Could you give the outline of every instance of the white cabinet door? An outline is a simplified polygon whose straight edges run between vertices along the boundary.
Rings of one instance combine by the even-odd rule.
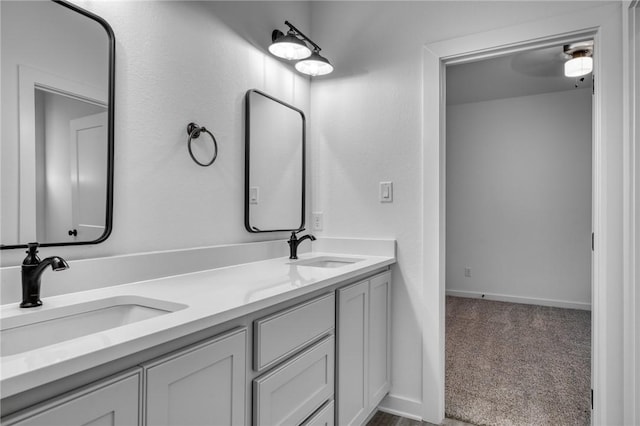
[[[30,409],[11,418],[2,420],[3,426],[59,426],[131,426],[140,424],[140,402],[141,370],[132,372],[99,382],[55,400]]]
[[[342,426],[363,424],[368,415],[367,392],[368,394],[367,371],[368,332],[367,334],[369,305],[369,280],[338,290],[338,343],[337,358],[338,362],[337,411],[337,424]]]
[[[338,308],[337,331],[338,338],[337,361],[338,379],[337,390],[337,424],[341,426],[350,425],[362,425],[388,392],[390,387],[390,294],[391,276],[390,272],[385,272],[366,281],[338,290]]]
[[[208,425],[245,425],[245,396],[247,329],[243,328],[212,339],[146,365],[146,425],[164,425],[195,426]]]
[[[368,402],[369,412],[375,409],[390,389],[390,285],[391,273],[385,273],[371,279],[369,287],[369,327],[368,352],[369,357],[368,368]]]

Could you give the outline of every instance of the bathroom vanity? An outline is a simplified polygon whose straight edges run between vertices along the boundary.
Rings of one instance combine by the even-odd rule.
[[[339,255],[326,253],[303,254],[298,261],[280,258],[47,298],[37,312],[25,312],[8,305],[2,306],[3,333],[29,315],[46,313],[55,329],[58,314],[80,306],[89,306],[91,315],[107,310],[114,317],[113,305],[125,310],[128,323],[45,346],[2,355],[2,425],[104,424],[184,425],[191,424],[267,425],[284,424],[329,425],[363,424],[389,390],[389,335],[391,268],[396,256]],[[91,323],[91,316],[81,309],[67,318],[80,318],[84,324]],[[164,313],[148,313],[151,308]]]
[[[0,401],[2,425],[301,425],[363,424],[390,389],[389,351],[391,267],[395,262],[394,240],[357,240],[337,242],[309,235],[297,237],[305,225],[306,122],[303,110],[254,88],[245,93],[245,228],[249,233],[290,232],[290,258],[284,257],[285,242],[277,235],[270,241],[70,261],[70,271],[44,275],[43,284],[50,293],[39,301],[40,276],[48,262],[56,261],[56,270],[68,265],[58,256],[37,260],[35,240],[41,247],[91,245],[104,241],[111,234],[113,209],[115,74],[115,36],[107,21],[68,2],[2,2],[2,14],[16,35],[6,40],[22,41],[22,27],[57,21],[56,32],[28,30],[30,42],[3,49],[3,61],[15,72],[3,74],[3,86],[16,87],[14,109],[2,109],[8,123],[19,123],[2,142],[14,156],[4,162],[17,164],[7,199],[14,203],[3,211],[3,240],[0,249],[30,248],[32,262],[21,261],[32,269],[22,304],[12,302],[21,282],[19,262],[0,270],[4,304],[0,308]],[[35,103],[62,104],[61,94],[76,101],[83,117],[64,117],[65,129],[102,128],[91,140],[91,158],[83,158],[85,142],[66,144],[66,138],[46,141],[34,138],[45,128]],[[91,56],[75,55],[63,64],[32,65],[51,55],[51,39],[61,50],[81,39],[98,40]],[[40,152],[64,151],[72,167],[47,162]],[[202,167],[213,163],[197,160],[190,146],[201,130],[187,125],[189,155]],[[53,171],[55,186],[40,176],[40,170]],[[308,250],[313,240],[315,252],[297,255],[299,243],[308,240],[300,250]],[[16,54],[36,50],[40,53],[33,58]],[[76,76],[75,71],[91,70],[87,76]],[[201,127],[213,139],[216,159],[217,144],[212,133]],[[41,188],[56,188],[50,195]]]

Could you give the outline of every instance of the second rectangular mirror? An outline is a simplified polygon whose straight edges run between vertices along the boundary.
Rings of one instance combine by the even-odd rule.
[[[248,91],[245,98],[246,116],[245,130],[246,146],[245,185],[245,227],[250,232],[268,232],[297,230],[304,227],[305,207],[305,117],[302,111],[263,92],[254,89]]]

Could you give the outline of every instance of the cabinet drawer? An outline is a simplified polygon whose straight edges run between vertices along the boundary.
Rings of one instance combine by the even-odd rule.
[[[307,418],[326,401],[331,398],[334,392],[334,351],[335,341],[333,336],[328,336],[298,356],[270,372],[254,380],[253,386],[254,398],[254,422],[255,426],[268,425],[298,425]]]
[[[303,423],[303,426],[334,426],[334,401],[332,400],[326,404]]]
[[[276,313],[272,315],[254,321],[254,357],[253,362],[254,370],[260,372],[272,366],[290,356],[310,343],[328,333],[334,328],[335,320],[335,293],[330,294]]]
[[[2,419],[2,426],[50,426],[97,425],[132,426],[140,424],[140,396],[141,370],[135,370],[88,386],[80,390],[72,392],[52,401],[27,410],[17,415]]]

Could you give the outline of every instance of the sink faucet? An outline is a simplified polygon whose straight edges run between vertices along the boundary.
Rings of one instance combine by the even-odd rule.
[[[48,257],[41,261],[37,256],[39,244],[35,242],[33,243],[28,243],[27,255],[23,261],[21,270],[22,274],[22,302],[20,305],[21,308],[28,308],[41,306],[40,294],[41,276],[47,266],[51,265],[52,269],[56,271],[64,270],[70,267],[63,258],[56,256]]]
[[[300,232],[304,231],[305,227],[300,229],[292,232],[288,243],[290,247],[290,255],[289,259],[297,259],[297,248],[300,243],[306,239],[310,239],[311,241],[315,241],[316,239],[312,234],[308,234],[301,237],[302,238],[297,238],[296,234]]]

